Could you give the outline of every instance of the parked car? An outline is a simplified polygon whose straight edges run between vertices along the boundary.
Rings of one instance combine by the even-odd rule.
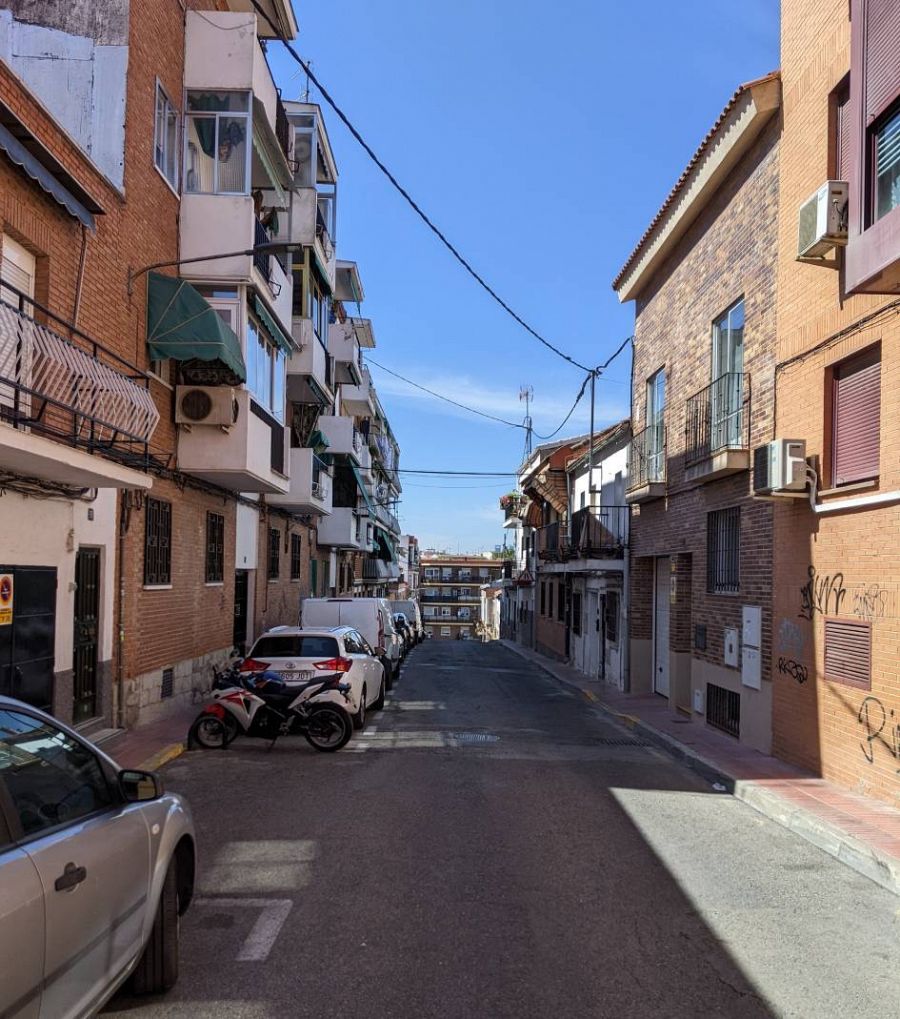
[[[419,643],[424,640],[425,632],[421,611],[418,601],[412,599],[407,600],[391,600],[390,605],[393,613],[402,612],[413,629],[416,636],[416,642]]]
[[[303,684],[325,672],[344,673],[343,681],[351,686],[347,695],[355,729],[364,728],[368,709],[381,710],[385,702],[386,679],[384,666],[372,647],[358,631],[349,626],[317,629],[281,626],[268,631],[258,638],[239,668],[243,674],[265,671],[278,673],[287,684]],[[348,706],[341,694],[326,691],[317,697],[317,701],[333,699],[342,709]]]
[[[389,690],[399,674],[401,658],[400,638],[393,623],[392,615],[388,601],[381,598],[308,598],[301,601],[300,627],[327,627],[350,626],[357,630],[374,649],[384,648],[383,661],[388,677],[387,686]]]
[[[119,768],[113,760],[69,728],[39,710],[0,695],[0,1015],[28,1019],[39,1016],[74,1017],[93,1015],[131,974],[136,993],[157,993],[170,989],[177,980],[179,957],[179,917],[188,908],[193,894],[195,870],[195,835],[189,807],[178,795],[164,792],[160,778],[153,773]]]

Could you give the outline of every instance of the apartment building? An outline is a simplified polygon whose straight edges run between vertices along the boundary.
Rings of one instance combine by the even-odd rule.
[[[783,0],[781,25],[784,126],[780,147],[778,242],[778,329],[774,439],[797,440],[798,474],[776,479],[799,491],[776,493],[774,562],[773,749],[780,756],[851,788],[900,805],[900,566],[896,549],[900,512],[900,232],[900,6],[890,0]],[[835,210],[824,230],[818,228],[815,212]],[[804,489],[803,462],[812,466],[812,492]]]
[[[481,607],[482,599],[481,588],[499,579],[503,570],[503,561],[476,556],[455,556],[438,553],[425,553],[421,558],[421,576],[419,598],[426,635],[435,639],[475,639],[480,636],[482,628]]]
[[[362,299],[353,263],[337,263],[335,248],[337,172],[320,111],[313,103],[282,103],[266,60],[265,45],[274,30],[240,1],[193,3],[187,12],[178,0],[103,0],[68,11],[51,2],[22,5],[0,0],[0,450],[6,542],[0,557],[0,591],[9,593],[0,620],[0,688],[93,729],[135,723],[208,686],[211,667],[268,626],[295,621],[301,597],[336,589],[335,546],[316,540],[323,521],[334,514],[337,477],[350,459],[339,441],[356,423],[344,393],[363,382],[360,348],[371,341],[371,325],[345,314],[341,298]],[[297,30],[289,0],[262,0],[279,34],[291,39]],[[382,472],[396,470],[397,446],[392,438]]]
[[[740,87],[729,101],[612,283],[621,301],[635,301],[631,443],[625,499],[635,509],[630,536],[630,691],[660,694],[675,709],[699,723],[711,725],[766,753],[772,748],[772,688],[767,668],[772,646],[772,505],[754,498],[750,451],[772,438],[776,331],[777,219],[781,83],[776,73]]]
[[[420,554],[418,540],[415,536],[406,534],[401,536],[398,552],[400,575],[396,596],[400,601],[418,598],[419,584]]]

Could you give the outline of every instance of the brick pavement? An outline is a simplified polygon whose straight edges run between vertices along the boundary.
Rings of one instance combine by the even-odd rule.
[[[563,665],[505,639],[501,643],[567,685],[577,688],[589,700],[630,728],[634,728],[712,780],[721,782],[738,798],[896,894],[900,896],[900,811],[879,801],[853,793],[815,775],[750,748],[700,722],[671,711],[662,696],[625,694],[590,679],[571,667]]]

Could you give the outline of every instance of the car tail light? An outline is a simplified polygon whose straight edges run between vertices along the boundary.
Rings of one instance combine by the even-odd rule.
[[[351,660],[341,657],[338,657],[316,663],[312,666],[317,670],[344,673],[349,672],[353,664]]]
[[[264,662],[250,658],[243,661],[240,668],[241,672],[261,672],[266,670],[270,667],[270,663]]]

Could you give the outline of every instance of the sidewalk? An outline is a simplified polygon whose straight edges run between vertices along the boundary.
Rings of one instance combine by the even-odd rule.
[[[704,724],[673,713],[661,696],[625,694],[590,680],[575,669],[554,661],[504,638],[500,643],[568,686],[573,687],[604,712],[642,735],[714,782],[722,784],[734,796],[887,889],[900,896],[900,812],[886,804],[852,793],[823,779],[740,744]]]
[[[154,771],[184,752],[189,727],[201,708],[201,704],[187,704],[176,706],[163,718],[128,730],[102,744],[103,751],[113,757],[122,767]]]

